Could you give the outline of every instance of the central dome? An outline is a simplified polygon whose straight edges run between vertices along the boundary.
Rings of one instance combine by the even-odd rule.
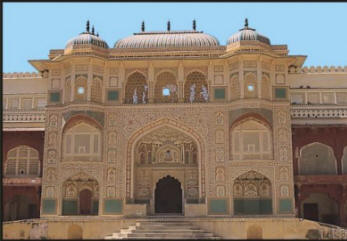
[[[127,48],[171,48],[194,47],[208,48],[210,47],[219,46],[219,41],[214,37],[210,35],[206,34],[201,31],[160,31],[156,32],[148,32],[134,33],[134,35],[125,38],[117,41],[113,47],[122,49]]]

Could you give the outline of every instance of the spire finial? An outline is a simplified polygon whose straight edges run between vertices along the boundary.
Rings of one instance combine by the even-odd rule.
[[[95,32],[94,26],[93,24],[92,29],[92,33],[94,36],[94,30]]]
[[[245,23],[244,27],[247,28],[248,28],[248,20],[249,19],[245,18]]]
[[[193,30],[196,31],[196,20],[194,18],[193,23]]]
[[[141,31],[144,32],[145,32],[145,22],[143,20],[141,26]]]
[[[96,36],[99,37],[99,33],[97,32]]]
[[[87,20],[86,27],[86,32],[89,32],[89,28],[90,24],[89,20]]]
[[[170,19],[167,23],[167,31],[170,31],[171,27]]]

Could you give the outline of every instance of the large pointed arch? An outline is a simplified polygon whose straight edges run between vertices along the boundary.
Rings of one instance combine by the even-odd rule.
[[[166,127],[172,128],[189,136],[197,143],[198,153],[199,187],[199,197],[201,198],[205,196],[205,154],[203,150],[205,150],[205,144],[203,140],[192,128],[188,127],[183,123],[167,118],[163,118],[150,123],[133,133],[129,139],[127,147],[126,166],[126,199],[134,199],[134,159],[135,161],[134,151],[137,141],[143,137],[151,132],[161,128]]]

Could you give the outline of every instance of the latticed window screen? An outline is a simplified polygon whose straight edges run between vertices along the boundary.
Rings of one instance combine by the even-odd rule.
[[[206,80],[205,75],[199,72],[196,71],[191,73],[187,76],[186,84],[185,82],[184,89],[184,96],[185,102],[190,102],[191,89],[190,89],[193,84],[195,84],[195,95],[194,102],[205,102],[205,98],[204,100],[202,93],[203,91],[202,86],[204,85],[208,90],[208,86]]]
[[[99,78],[95,78],[94,77],[93,82],[91,89],[91,100],[97,102],[101,102],[102,98],[102,80]]]
[[[30,147],[26,146],[22,145],[24,146],[19,146],[10,150],[7,155],[7,160],[5,174],[11,176],[11,175],[16,176],[38,176],[40,172],[40,163],[39,158],[38,151]]]

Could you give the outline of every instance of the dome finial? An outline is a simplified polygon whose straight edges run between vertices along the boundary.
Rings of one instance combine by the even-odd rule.
[[[170,19],[167,23],[167,31],[170,31],[171,27]]]
[[[95,29],[94,28],[94,24],[92,27],[92,35],[94,35]]]
[[[97,32],[96,36],[99,37],[99,33]]]
[[[89,30],[90,24],[89,20],[87,20],[86,27],[86,31],[88,34]]]
[[[193,30],[196,31],[196,20],[194,18],[193,23]]]
[[[141,26],[141,31],[144,32],[145,32],[145,22],[143,20]]]
[[[244,27],[247,28],[248,28],[248,20],[249,19],[245,18],[245,23]]]

